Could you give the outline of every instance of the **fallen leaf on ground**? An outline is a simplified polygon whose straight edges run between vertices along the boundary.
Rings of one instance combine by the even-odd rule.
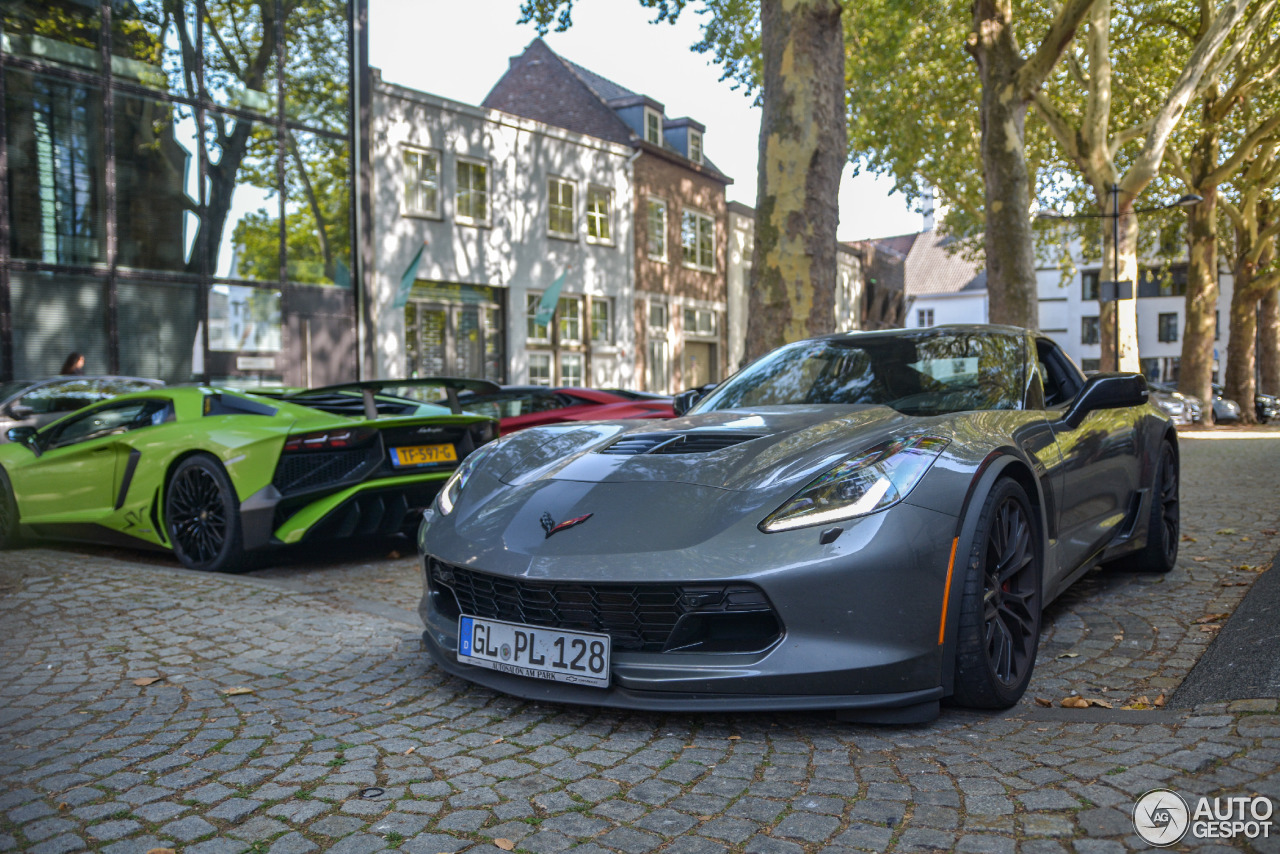
[[[490,744],[498,744],[504,741],[504,737],[499,737],[492,740]]]
[[[1113,635],[1113,640],[1120,641],[1121,641],[1125,638],[1123,634],[1115,634],[1117,635]]]
[[[176,854],[175,849],[169,848],[152,848],[147,851],[146,854]]]
[[[1247,581],[1223,581],[1220,586],[1227,587],[1236,587],[1247,586],[1251,583]]]
[[[1241,542],[1250,542],[1251,538],[1246,536],[1242,536],[1240,539]]]
[[[1199,630],[1203,632],[1212,632],[1217,631],[1221,629],[1221,625],[1217,624],[1199,625]]]
[[[1165,704],[1165,694],[1161,693],[1154,702],[1155,707],[1163,707]]]
[[[1278,533],[1276,529],[1261,529],[1260,533],[1267,536],[1274,536]]]
[[[1064,697],[1060,702],[1060,706],[1066,708],[1088,708],[1089,703],[1085,698],[1078,696]]]
[[[405,751],[403,755],[407,756],[411,754],[416,750],[416,746],[414,746],[409,748]]]
[[[1236,567],[1237,571],[1259,573],[1263,571],[1264,567],[1245,564],[1242,564]]]
[[[223,689],[222,694],[229,696],[235,696],[255,693],[255,689],[242,686],[238,686],[225,689]]]
[[[732,736],[728,736],[729,740],[740,740],[742,736],[736,735],[730,735]]]
[[[131,684],[140,687],[146,687],[166,678],[163,676],[157,676],[153,677],[145,677],[134,679]]]
[[[709,821],[713,819],[713,816],[709,815],[701,815],[697,818],[702,821]]]
[[[1230,528],[1226,528],[1220,529],[1215,534],[1222,535],[1233,535],[1237,533],[1236,529]]]
[[[391,559],[398,559],[401,557],[401,553],[397,550],[392,550],[388,556]]]
[[[1090,706],[1096,706],[1112,710],[1113,706],[1109,701],[1095,698],[1087,698],[1087,701]]]
[[[1046,698],[1040,697],[1035,697],[1034,701],[1038,706],[1045,707],[1052,707],[1052,701]]]
[[[1201,624],[1217,622],[1230,616],[1228,613],[1215,613],[1203,616],[1194,621],[1197,624]]]
[[[71,808],[69,803],[65,802],[60,802],[56,808],[60,811],[65,811]]]
[[[1186,534],[1183,534],[1181,538],[1183,542],[1199,542],[1196,538]]]
[[[511,851],[515,849],[515,844],[512,840],[505,838],[497,838],[493,841],[495,846],[505,851]]]
[[[1196,556],[1191,559],[1196,562],[1201,562],[1201,563],[1209,561],[1212,558],[1205,556]]]
[[[1070,659],[1074,658],[1079,657],[1079,653],[1064,653],[1057,656],[1058,659]]]

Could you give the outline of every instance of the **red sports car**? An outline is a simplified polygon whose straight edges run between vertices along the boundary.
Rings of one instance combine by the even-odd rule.
[[[528,427],[574,421],[594,421],[628,419],[670,419],[675,415],[670,398],[616,390],[606,391],[572,387],[553,388],[541,386],[504,386],[499,392],[459,393],[459,403],[465,411],[482,414],[499,420],[501,433],[505,435]]]

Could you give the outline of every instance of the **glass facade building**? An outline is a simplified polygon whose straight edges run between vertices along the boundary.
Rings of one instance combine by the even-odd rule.
[[[363,0],[0,0],[0,378],[52,375],[70,351],[85,353],[88,373],[124,373],[180,382],[195,380],[320,384],[356,378],[360,271],[356,129],[357,82],[365,78],[362,44]]]

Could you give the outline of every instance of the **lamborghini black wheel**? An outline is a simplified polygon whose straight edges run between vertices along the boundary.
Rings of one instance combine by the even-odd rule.
[[[1041,558],[1030,504],[1022,487],[1012,480],[999,481],[984,503],[965,570],[958,629],[954,693],[956,703],[976,708],[997,709],[1009,707],[1019,700],[1028,685],[1035,662],[1041,619]]]
[[[219,462],[208,455],[196,455],[183,460],[174,470],[167,487],[165,498],[165,515],[167,532],[176,556],[188,568],[205,571],[233,571],[243,568],[244,560],[238,502],[233,486]]]

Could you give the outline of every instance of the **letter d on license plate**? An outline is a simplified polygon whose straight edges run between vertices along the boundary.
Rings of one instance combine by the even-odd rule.
[[[463,615],[459,621],[458,661],[465,663],[511,674],[571,684],[605,687],[609,684],[611,639],[608,635],[551,629],[480,618]]]

